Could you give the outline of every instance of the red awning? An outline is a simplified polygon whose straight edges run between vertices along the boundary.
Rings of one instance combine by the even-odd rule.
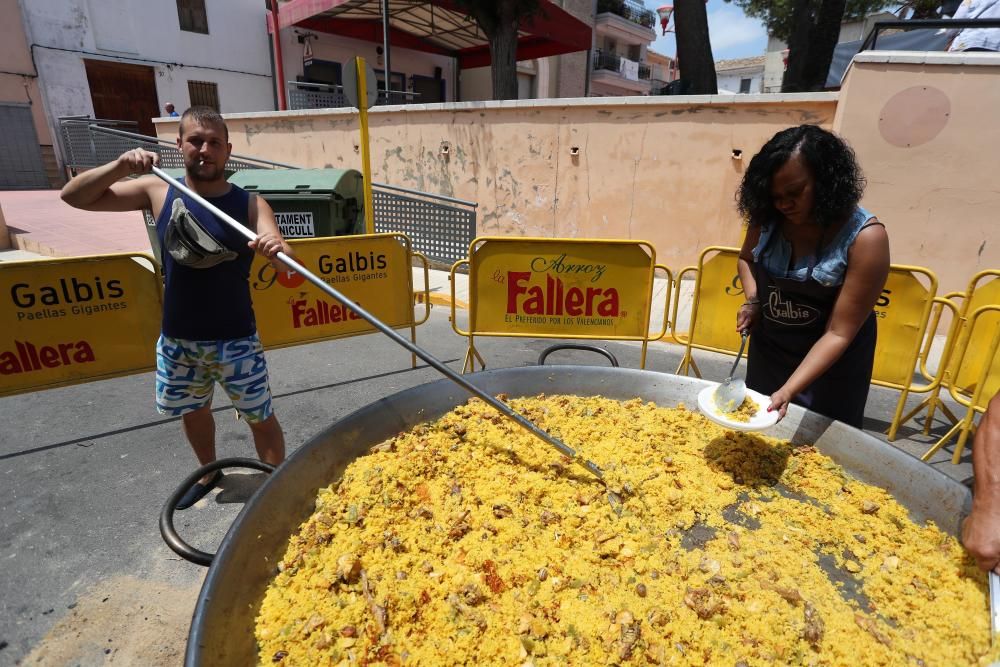
[[[491,60],[487,39],[474,20],[452,0],[389,0],[390,43],[392,47],[400,47],[455,57],[463,69],[489,65]],[[382,43],[381,0],[291,0],[280,4],[278,18],[281,29],[295,26],[314,31],[344,36],[376,43]],[[540,12],[520,27],[517,54],[518,61],[586,50],[591,47],[591,27],[551,2],[543,0]],[[268,14],[268,31],[274,33],[272,17]]]

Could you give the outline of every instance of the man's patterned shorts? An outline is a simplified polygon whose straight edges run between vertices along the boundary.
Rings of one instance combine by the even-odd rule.
[[[215,383],[220,382],[239,414],[250,424],[261,423],[271,416],[272,410],[267,368],[262,346],[257,333],[247,338],[217,341],[189,341],[161,335],[157,343],[156,403],[160,414],[176,416],[191,412],[211,403]]]

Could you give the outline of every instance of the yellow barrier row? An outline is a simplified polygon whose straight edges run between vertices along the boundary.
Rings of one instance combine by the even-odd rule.
[[[968,436],[975,431],[974,415],[985,411],[987,403],[1000,387],[1000,360],[997,355],[997,336],[1000,329],[1000,268],[978,272],[971,280],[965,292],[949,294],[939,302],[941,308],[935,315],[935,324],[939,321],[942,312],[946,307],[952,311],[953,317],[939,365],[934,375],[939,382],[934,391],[913,413],[926,409],[925,433],[937,409],[941,409],[953,424],[952,428],[923,455],[923,460],[927,460],[957,434],[958,440],[952,459],[953,463],[959,463]],[[967,409],[962,419],[957,418],[940,399],[941,388],[946,388],[953,398]],[[926,377],[929,373],[926,364],[929,348],[922,350],[921,371]]]
[[[452,266],[452,327],[469,341],[463,372],[486,365],[474,342],[477,336],[634,340],[642,342],[641,367],[645,367],[648,341],[668,338],[685,347],[677,373],[701,375],[692,352],[699,350],[736,354],[735,314],[745,297],[737,273],[738,248],[713,246],[701,252],[697,266],[685,267],[675,278],[668,267],[657,263],[654,246],[642,241],[494,238],[473,240],[467,259]],[[7,300],[0,311],[0,396],[151,370],[162,305],[160,272],[152,257],[145,253],[0,264],[0,292]],[[876,309],[878,333],[872,383],[901,392],[887,435],[891,442],[902,425],[926,409],[925,434],[938,409],[955,425],[924,456],[925,461],[957,434],[956,463],[976,417],[1000,386],[997,334],[1000,329],[1000,270],[985,270],[974,276],[965,292],[937,296],[938,281],[932,270],[893,264]],[[301,263],[395,328],[409,328],[415,341],[415,327],[429,319],[429,264],[402,233],[369,235],[292,241]],[[338,304],[329,302],[306,285],[303,275],[277,272],[261,258],[255,258],[251,275],[251,290],[264,344],[271,348],[368,333],[372,329]],[[457,324],[454,274],[461,265],[469,266],[469,328]],[[695,283],[689,327],[684,334],[676,329],[681,279],[693,272]],[[662,328],[649,333],[655,274],[665,274],[667,281]],[[953,317],[937,369],[928,368],[932,342],[947,309]],[[940,400],[943,387],[968,410],[961,420]],[[415,259],[423,265],[424,289],[415,295],[411,268]],[[916,409],[902,414],[910,393],[930,394]],[[424,308],[422,318],[415,317],[414,300]],[[914,382],[918,372],[926,382]]]
[[[155,342],[159,334],[162,309],[162,278],[153,256],[143,253],[0,263],[0,396],[4,396],[141,372],[155,369]],[[411,339],[416,341],[416,327],[430,317],[429,266],[423,255],[412,250],[409,238],[402,234],[378,234],[290,241],[299,262],[393,328],[410,328]],[[295,272],[278,272],[259,255],[251,266],[250,288],[262,341],[269,349],[368,333],[374,329],[338,303],[328,299]],[[414,294],[412,265],[415,259],[423,266],[424,284],[423,290]],[[418,295],[424,312],[418,320],[415,314],[414,303]]]

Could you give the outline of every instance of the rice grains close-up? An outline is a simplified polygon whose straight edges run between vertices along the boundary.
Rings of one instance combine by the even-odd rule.
[[[255,620],[260,663],[287,665],[773,665],[986,665],[991,646],[985,577],[955,539],[931,523],[919,524],[885,490],[859,482],[817,449],[755,434],[729,431],[682,406],[667,409],[638,399],[622,402],[597,397],[541,396],[507,401],[511,406],[603,468],[610,486],[622,492],[623,508],[615,513],[603,484],[477,399],[374,447],[317,495],[315,511],[292,537]]]

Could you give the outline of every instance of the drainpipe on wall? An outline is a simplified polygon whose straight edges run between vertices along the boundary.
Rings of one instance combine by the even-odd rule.
[[[270,0],[270,8],[273,27],[272,37],[273,49],[273,55],[277,80],[275,83],[276,87],[278,106],[279,111],[287,110],[287,104],[285,86],[285,79],[283,69],[283,62],[278,11],[278,0]]]

